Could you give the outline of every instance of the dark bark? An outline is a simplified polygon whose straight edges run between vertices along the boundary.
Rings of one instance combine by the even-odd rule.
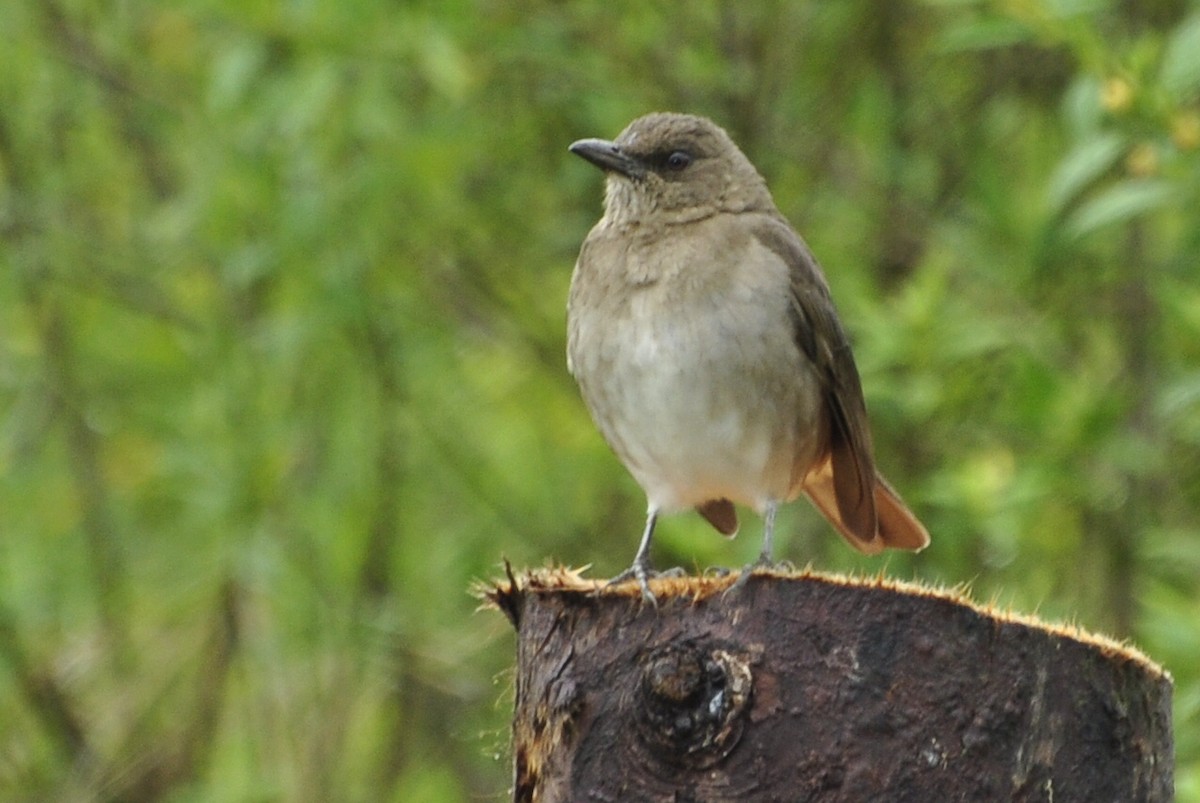
[[[515,801],[865,801],[869,800],[1168,801],[1173,797],[1170,675],[1136,652],[1105,639],[977,608],[950,593],[887,582],[811,575],[754,575],[744,587],[725,594],[731,578],[681,578],[654,581],[658,609],[641,604],[631,584],[606,590],[565,571],[533,573],[498,585],[488,595],[518,628],[518,653],[513,744]]]

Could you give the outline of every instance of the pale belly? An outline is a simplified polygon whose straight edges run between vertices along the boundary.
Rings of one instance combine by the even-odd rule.
[[[818,452],[822,436],[819,430],[820,391],[813,369],[795,345],[787,326],[767,327],[762,310],[725,307],[696,311],[679,320],[663,320],[661,308],[658,316],[636,314],[619,328],[610,324],[588,352],[574,355],[575,371],[585,399],[601,432],[647,494],[650,507],[664,511],[689,508],[722,497],[762,512],[768,503],[791,500],[799,493],[799,482]]]

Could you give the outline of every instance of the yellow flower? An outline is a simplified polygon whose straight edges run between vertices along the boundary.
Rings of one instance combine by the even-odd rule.
[[[1151,176],[1158,172],[1159,162],[1158,153],[1154,146],[1146,142],[1142,142],[1133,147],[1128,154],[1125,161],[1126,169],[1131,175],[1142,178]]]
[[[1125,111],[1132,105],[1134,93],[1133,87],[1126,79],[1118,77],[1111,77],[1104,82],[1101,92],[1101,101],[1104,108],[1111,113],[1119,113]]]
[[[1181,150],[1193,150],[1200,146],[1200,112],[1192,110],[1180,113],[1174,117],[1171,123],[1171,137],[1176,146]]]

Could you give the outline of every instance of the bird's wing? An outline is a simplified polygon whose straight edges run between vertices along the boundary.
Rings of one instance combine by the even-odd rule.
[[[807,358],[812,361],[823,384],[823,393],[829,417],[829,452],[813,466],[805,482],[805,490],[814,502],[848,540],[862,551],[875,552],[882,548],[877,527],[873,452],[862,388],[847,336],[837,316],[826,282],[813,256],[799,235],[783,220],[772,216],[764,218],[756,230],[757,239],[786,263],[790,275],[791,315],[796,343]]]

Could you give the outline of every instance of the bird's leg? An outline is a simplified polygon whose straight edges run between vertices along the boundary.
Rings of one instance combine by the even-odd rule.
[[[764,531],[760,555],[753,565],[757,568],[766,567],[772,565],[773,536],[778,502],[770,501],[767,505],[764,517]]]
[[[631,567],[612,578],[606,585],[611,586],[624,582],[630,579],[636,579],[644,600],[652,605],[656,606],[657,602],[648,585],[648,578],[656,574],[650,564],[649,555],[652,538],[657,519],[658,511],[656,507],[651,507],[648,511],[645,527],[639,547]]]
[[[743,568],[737,580],[729,589],[730,591],[743,588],[753,571],[772,566],[772,551],[775,519],[778,506],[777,502],[773,500],[767,503],[764,513],[764,531],[761,551],[757,559]]]

